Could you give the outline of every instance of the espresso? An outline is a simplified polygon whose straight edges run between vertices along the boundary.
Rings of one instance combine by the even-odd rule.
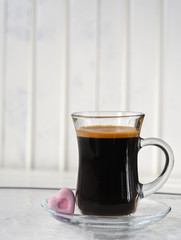
[[[138,198],[138,185],[139,187],[137,168],[137,155],[139,148],[139,132],[134,128],[130,127],[108,126],[95,126],[83,127],[79,130],[77,130],[77,134],[79,151],[79,169],[76,196],[77,205],[83,214],[94,215],[127,215],[135,212]]]

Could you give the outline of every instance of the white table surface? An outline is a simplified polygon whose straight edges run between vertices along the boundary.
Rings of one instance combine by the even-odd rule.
[[[41,240],[52,239],[61,239],[65,240],[74,239],[80,240],[97,239],[130,239],[134,240],[138,239],[151,240],[163,239],[164,240],[181,240],[181,195],[177,194],[155,194],[149,198],[164,202],[172,207],[172,211],[163,219],[159,222],[155,224],[125,236],[113,232],[109,237],[103,231],[102,235],[98,235],[93,231],[88,231],[83,228],[74,227],[60,222],[53,218],[40,206],[42,201],[47,198],[56,194],[59,187],[75,187],[76,178],[76,174],[72,173],[62,173],[61,176],[54,174],[52,176],[47,173],[42,174],[27,172],[26,173],[17,175],[17,172],[11,171],[2,171],[0,175],[0,239],[6,240],[15,239],[37,239]],[[52,189],[52,184],[56,182],[56,188]]]

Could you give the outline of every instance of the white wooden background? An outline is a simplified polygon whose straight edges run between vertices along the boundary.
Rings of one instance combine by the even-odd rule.
[[[1,168],[51,170],[77,170],[78,161],[76,139],[72,121],[70,115],[73,111],[94,110],[127,110],[140,111],[146,114],[142,131],[142,137],[160,137],[169,143],[173,149],[175,156],[175,166],[171,177],[176,180],[181,179],[180,140],[181,132],[181,27],[181,0],[0,0],[0,164]],[[142,175],[147,176],[153,176],[159,173],[162,165],[159,161],[160,153],[147,148],[141,151],[139,168]]]

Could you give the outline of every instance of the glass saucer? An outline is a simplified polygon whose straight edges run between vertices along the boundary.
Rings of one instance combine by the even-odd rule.
[[[41,205],[44,209],[48,212],[56,219],[64,223],[67,223],[73,225],[90,229],[92,228],[111,229],[138,229],[156,223],[162,219],[171,211],[171,207],[164,203],[153,200],[146,198],[148,199],[142,199],[139,204],[136,212],[134,215],[122,216],[105,216],[87,215],[83,215],[80,211],[76,204],[74,214],[71,214],[62,212],[58,212],[53,210],[48,207],[48,199],[44,200]]]

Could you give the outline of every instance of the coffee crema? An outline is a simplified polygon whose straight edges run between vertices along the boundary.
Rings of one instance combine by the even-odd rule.
[[[140,133],[137,129],[133,127],[123,126],[105,125],[95,125],[91,126],[85,126],[80,128],[80,130],[76,130],[77,136],[81,137],[96,138],[125,138],[134,137],[138,137]]]
[[[127,215],[136,212],[137,200],[139,196],[139,190],[138,192],[139,185],[137,169],[137,155],[139,148],[139,144],[138,144],[140,132],[132,127],[105,125],[97,125],[95,126],[86,126],[76,131],[77,135],[79,151],[79,169],[77,185],[76,200],[79,208],[83,214],[96,215],[104,215],[108,216],[113,215]]]

